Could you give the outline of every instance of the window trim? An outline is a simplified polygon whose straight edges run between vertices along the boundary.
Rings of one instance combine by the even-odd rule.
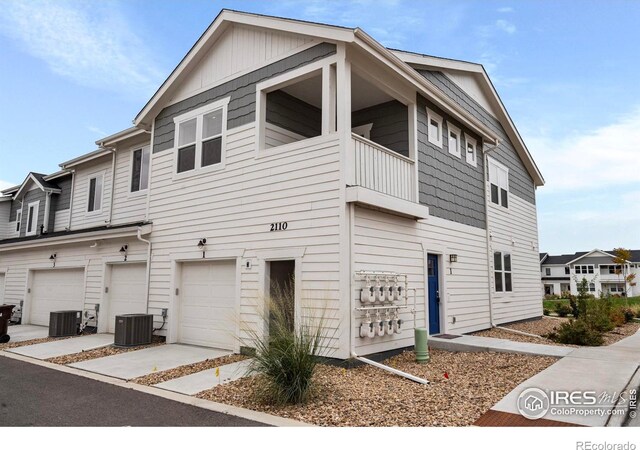
[[[14,233],[20,233],[21,229],[22,211],[22,206],[21,204],[21,209],[16,211],[16,225],[14,231]]]
[[[97,172],[87,175],[87,197],[85,207],[85,215],[92,216],[102,214],[104,205],[105,191],[105,171],[100,171],[102,172]],[[100,177],[101,179],[101,189],[100,208],[89,212],[89,203],[90,199],[89,197],[91,180]],[[95,206],[95,200],[94,203]]]
[[[38,225],[37,223],[39,212],[39,208],[40,200],[28,203],[27,208],[27,220],[25,226],[25,236],[32,236],[37,234]],[[34,207],[33,212],[34,210],[35,221],[32,222],[33,227],[34,226],[32,231],[29,230],[29,219],[31,218],[30,211],[32,206]]]
[[[443,117],[432,110],[428,107],[426,107],[427,117],[427,132],[428,142],[433,144],[442,149],[443,143],[443,124],[444,122]],[[436,138],[432,137],[431,128],[431,119],[438,123],[439,131],[439,136]]]
[[[495,207],[502,207],[509,210],[509,192],[510,194],[509,185],[509,169],[504,165],[498,162],[494,159],[490,157],[487,157],[488,162],[489,186],[488,194],[489,198],[489,204]],[[498,171],[503,171],[505,174],[506,189],[507,197],[507,206],[503,205],[501,191],[502,188],[500,184],[499,173]],[[493,202],[491,198],[491,185],[496,185],[498,189],[498,203]],[[493,182],[491,173],[495,170],[496,172],[496,176],[498,177],[497,184]]]
[[[513,293],[514,282],[513,273],[513,254],[510,250],[494,249],[492,261],[493,267],[492,266],[493,272],[493,290],[496,295],[509,295]],[[501,273],[502,285],[502,290],[498,290],[495,281],[495,277],[497,273]],[[495,262],[495,257],[496,253],[500,253],[501,263],[501,269],[496,271]],[[511,290],[506,290],[505,274],[508,273],[511,275]],[[510,270],[505,270],[504,259],[505,255],[510,255]]]
[[[478,151],[478,144],[476,139],[472,137],[466,133],[464,134],[465,140],[465,156],[466,162],[473,166],[473,167],[477,167]],[[470,143],[473,147],[473,158],[470,158],[469,155],[468,146]],[[507,172],[507,181],[508,179],[508,170]],[[507,191],[508,193],[508,188]]]
[[[448,152],[452,155],[458,158],[461,158],[461,146],[462,134],[461,129],[451,123],[451,122],[447,121],[447,142]],[[456,149],[452,149],[450,144],[451,136],[450,136],[452,132],[457,135],[456,144]]]
[[[206,173],[219,171],[225,169],[226,161],[227,125],[228,107],[231,97],[226,97],[212,102],[173,118],[174,124],[173,167],[172,171],[174,180],[186,178]],[[221,161],[218,163],[202,167],[202,143],[215,137],[210,137],[205,140],[202,139],[203,123],[204,116],[219,109],[222,109],[221,146]],[[183,172],[178,172],[178,161],[180,124],[196,118],[196,126],[195,157],[194,168]]]
[[[545,276],[551,276],[551,268],[545,268]]]
[[[145,195],[149,189],[151,174],[151,162],[152,154],[151,149],[149,145],[142,146],[135,146],[130,148],[129,167],[129,190],[128,194],[131,196]],[[137,150],[141,150],[144,153],[145,150],[149,152],[148,173],[147,187],[144,189],[139,189],[136,191],[131,190],[132,188],[133,173],[134,163],[134,155]]]
[[[576,274],[587,275],[591,275],[595,274],[595,266],[592,264],[580,264],[578,265],[574,265],[574,273]],[[582,270],[586,268],[586,272]],[[578,268],[580,268],[580,271],[578,271]],[[588,270],[591,269],[591,271]]]

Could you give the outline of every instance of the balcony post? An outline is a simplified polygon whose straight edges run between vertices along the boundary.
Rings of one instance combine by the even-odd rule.
[[[338,44],[337,53],[337,65],[336,69],[337,87],[337,130],[340,136],[341,146],[343,150],[344,158],[343,168],[345,177],[345,184],[349,186],[354,185],[355,179],[355,161],[351,138],[351,64],[347,57],[347,50],[345,44]]]

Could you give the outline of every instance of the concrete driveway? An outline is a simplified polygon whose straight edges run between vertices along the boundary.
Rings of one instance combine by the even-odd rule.
[[[56,357],[78,353],[106,346],[112,344],[114,338],[112,334],[96,334],[92,335],[77,336],[66,339],[58,340],[9,349],[5,351],[43,360]]]
[[[22,342],[35,339],[40,339],[48,337],[48,327],[33,325],[11,325],[8,329],[8,333],[10,336],[10,342]]]
[[[128,380],[160,371],[171,369],[179,366],[191,364],[209,359],[218,358],[233,353],[229,351],[178,344],[166,344],[144,349],[71,364],[70,366],[76,368],[121,379]]]

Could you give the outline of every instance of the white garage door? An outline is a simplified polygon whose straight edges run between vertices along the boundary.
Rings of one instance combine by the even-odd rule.
[[[50,270],[34,271],[31,284],[31,298],[30,317],[29,321],[31,324],[49,326],[49,314],[51,311],[68,310],[83,310],[84,298],[84,269],[61,269],[59,270]]]
[[[181,290],[179,294],[180,303],[179,326],[179,342],[231,350],[236,347],[236,326],[238,322],[236,315],[236,264],[234,260],[197,263],[184,263],[182,267],[182,277]]]
[[[109,333],[115,332],[115,316],[118,315],[140,313],[147,313],[147,307],[145,294],[146,278],[146,264],[119,264],[111,266],[111,273],[109,286],[108,325],[107,329]]]

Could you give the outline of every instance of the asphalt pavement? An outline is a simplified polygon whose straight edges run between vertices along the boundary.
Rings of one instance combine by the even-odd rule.
[[[0,356],[0,427],[17,426],[196,426],[216,427],[251,426],[264,426],[264,424],[222,413],[211,411],[137,391],[97,381],[87,378]]]

